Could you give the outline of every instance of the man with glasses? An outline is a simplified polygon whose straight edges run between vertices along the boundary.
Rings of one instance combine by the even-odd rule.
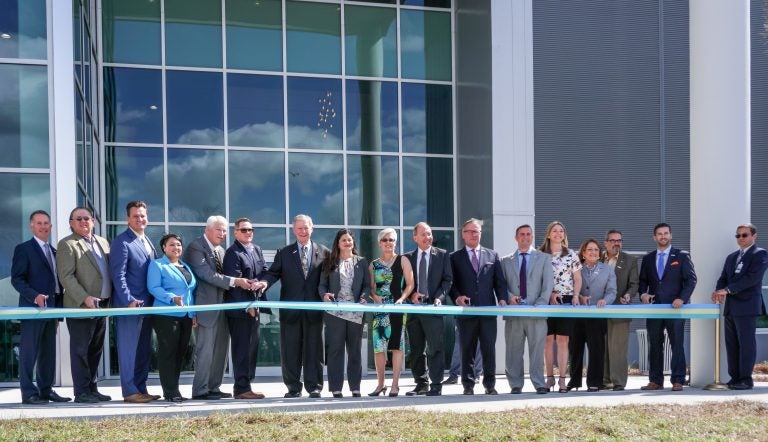
[[[109,271],[110,245],[106,239],[93,233],[95,221],[89,208],[77,207],[70,214],[69,223],[72,234],[59,241],[56,262],[59,279],[64,289],[63,305],[67,308],[82,308],[95,309],[107,307],[112,296],[113,289]],[[97,370],[102,357],[107,320],[104,316],[87,318],[67,318],[66,322],[70,337],[70,362],[76,403],[97,403],[101,401],[110,401],[111,397],[100,393],[97,388]]]
[[[637,294],[639,283],[637,260],[626,253],[622,250],[623,242],[622,233],[618,230],[612,229],[607,232],[604,243],[605,249],[601,261],[613,268],[616,276],[617,294],[614,305],[626,305],[631,303],[631,298]],[[605,366],[603,383],[607,388],[611,388],[615,391],[621,391],[625,388],[628,376],[628,369],[627,354],[631,319],[619,318],[609,318],[607,324]]]
[[[724,304],[725,342],[730,379],[727,384],[731,390],[748,390],[753,388],[752,374],[756,358],[756,340],[755,336],[757,317],[766,313],[762,295],[762,280],[768,266],[768,252],[756,245],[757,229],[753,224],[744,224],[737,227],[736,238],[739,249],[727,256],[722,272],[717,282],[715,291],[712,295],[712,301]]]

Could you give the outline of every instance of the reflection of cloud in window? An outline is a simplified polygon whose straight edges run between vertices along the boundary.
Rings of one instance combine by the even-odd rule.
[[[289,182],[291,198],[291,212],[309,212],[310,216],[316,217],[315,222],[321,224],[329,223],[338,224],[343,222],[342,156],[333,154],[291,154],[289,162]]]
[[[420,221],[426,216],[426,195],[431,189],[427,189],[426,168],[427,159],[412,159],[408,158],[403,160],[403,188],[404,202],[410,200],[410,204],[404,204],[403,217],[404,223],[408,223],[415,220]]]
[[[412,34],[410,35],[401,36],[401,47],[404,52],[409,51],[413,51],[424,52],[424,39],[423,35],[414,35]]]
[[[185,151],[186,156],[169,150],[167,170],[169,187],[169,221],[204,221],[211,213],[224,213],[224,158],[223,151]]]
[[[379,199],[379,203],[382,208],[383,223],[388,224],[393,223],[398,224],[399,215],[398,211],[399,203],[398,170],[397,161],[387,158],[382,158],[381,179],[381,194],[374,197]],[[359,213],[362,210],[363,204],[362,176],[363,174],[362,168],[358,166],[360,159],[350,157],[349,163],[355,162],[355,167],[349,167],[347,179],[347,183],[349,218],[349,222],[355,224],[359,222],[363,215]],[[358,213],[352,213],[356,209]]]
[[[223,145],[223,130],[218,128],[206,128],[204,129],[193,129],[186,132],[178,137],[176,144],[210,145]]]
[[[289,126],[288,131],[289,146],[299,148],[312,148],[336,150],[340,149],[342,145],[341,140],[334,133],[327,133],[324,128],[313,128],[306,126]]]
[[[47,39],[44,37],[38,37],[20,36],[16,34],[9,39],[3,39],[2,49],[0,52],[0,57],[17,58],[17,53],[20,58],[44,58],[47,51]],[[21,46],[22,50],[19,50],[19,46]]]
[[[22,140],[31,138],[35,139],[35,143],[48,143],[48,121],[46,109],[47,97],[47,79],[44,68],[14,68],[8,69],[0,66],[0,78],[5,80],[18,78],[18,81],[5,82],[0,89],[0,128],[0,142],[5,149],[18,143],[20,125],[23,130]],[[10,104],[18,103],[18,107]],[[19,72],[18,76],[12,73]],[[38,110],[45,112],[39,114]]]
[[[396,121],[393,121],[392,124],[382,127],[382,136],[381,145],[383,151],[396,151],[398,144],[398,130]],[[349,149],[371,150],[369,146],[361,146],[361,121],[357,119],[353,131],[348,131],[347,143]]]
[[[230,145],[242,146],[265,147],[283,147],[284,143],[284,138],[283,125],[269,122],[254,124],[249,124],[230,131],[228,140]]]
[[[229,172],[230,208],[233,218],[244,216],[253,217],[252,222],[284,222],[284,185],[283,152],[260,152],[230,151],[229,158],[230,168]]]
[[[404,149],[411,151],[417,150],[422,152],[426,150],[426,111],[423,109],[409,108],[403,110],[403,145]]]

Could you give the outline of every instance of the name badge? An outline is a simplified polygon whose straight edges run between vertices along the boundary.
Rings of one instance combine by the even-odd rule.
[[[741,272],[743,266],[743,262],[739,262],[735,270],[735,273],[740,273],[740,270]]]

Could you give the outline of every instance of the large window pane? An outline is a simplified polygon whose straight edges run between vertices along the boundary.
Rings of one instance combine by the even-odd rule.
[[[128,202],[135,200],[144,200],[149,206],[154,207],[152,221],[163,221],[162,212],[164,205],[163,150],[158,148],[121,147],[107,146],[106,151],[105,171],[106,201],[106,212],[105,216],[108,221],[120,221],[125,219],[124,208]]]
[[[103,0],[102,5],[102,31],[103,53],[104,62],[127,63],[161,65],[161,52],[160,1],[143,1]]]
[[[278,71],[282,71],[282,8],[280,0],[262,0],[255,2],[251,0],[227,0],[226,4],[227,68]]]
[[[224,151],[220,150],[188,149],[168,149],[167,160],[169,221],[188,222],[205,222],[210,215],[225,213]]]
[[[259,245],[264,250],[276,250],[285,246],[286,242],[285,237],[285,228],[264,228],[254,227],[254,233],[253,242]]]
[[[397,77],[397,72],[396,13],[395,9],[385,8],[354,6],[350,5],[345,8],[345,36],[346,70],[347,75],[382,77]]]
[[[454,211],[453,206],[453,173],[452,158],[435,158],[403,157],[403,189],[404,225],[414,225],[422,220],[434,227],[449,227],[453,226]]]
[[[312,217],[314,224],[344,224],[343,203],[343,172],[341,155],[329,154],[308,154],[290,153],[288,169],[289,177],[289,189],[290,211],[291,217],[299,213],[303,213]]]
[[[336,79],[314,78],[288,77],[288,147],[295,148],[342,149],[342,104],[341,81]]]
[[[0,58],[47,59],[46,5],[46,0],[0,0],[0,39]]]
[[[398,158],[390,156],[362,155],[348,155],[347,160],[347,181],[348,223],[355,225],[369,225],[386,226],[399,225],[399,175]]]
[[[49,166],[48,99],[47,67],[42,66],[31,66],[0,64],[0,167],[34,167],[45,168]]]
[[[176,66],[211,67],[222,67],[221,5],[219,0],[165,0],[165,24],[166,64]]]
[[[409,10],[401,10],[401,76],[407,78],[450,81],[452,77],[451,32],[451,22],[450,13],[444,12]]]
[[[398,119],[397,84],[393,82],[347,80],[346,94],[347,143],[347,150],[379,151],[394,152],[398,151]]]
[[[235,146],[273,147],[280,148],[284,147],[283,77],[277,76],[251,75],[241,74],[228,74],[227,78],[228,96],[228,145]]]
[[[223,93],[222,78],[221,73],[197,72],[167,71],[167,113],[168,125],[167,129],[168,143],[184,144],[223,145]]]
[[[402,114],[403,152],[446,154],[453,154],[452,117],[452,99],[451,87],[446,85],[402,83]]]
[[[230,209],[233,219],[239,217],[249,217],[253,223],[274,224],[281,224],[286,222],[285,205],[284,152],[267,152],[237,151],[229,150],[229,187]]]
[[[341,74],[340,11],[340,5],[289,1],[286,4],[286,18],[287,70],[293,72],[299,72],[333,74]]]
[[[105,138],[106,142],[163,143],[162,110],[162,79],[160,70],[120,68],[106,67],[104,71],[104,102]]]

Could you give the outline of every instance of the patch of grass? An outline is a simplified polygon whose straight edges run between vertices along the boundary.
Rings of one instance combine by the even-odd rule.
[[[456,413],[434,413],[410,410],[382,410],[336,413],[310,413],[304,414],[255,412],[234,414],[218,414],[202,417],[147,417],[113,418],[95,421],[57,420],[42,421],[29,419],[0,422],[0,440],[49,441],[122,441],[145,440],[189,441],[198,440],[269,440],[292,441],[318,440],[391,441],[558,440],[635,440],[640,439],[673,440],[768,440],[768,404],[741,400],[691,406],[673,405],[627,405],[604,408],[538,408],[518,409],[500,412]]]

